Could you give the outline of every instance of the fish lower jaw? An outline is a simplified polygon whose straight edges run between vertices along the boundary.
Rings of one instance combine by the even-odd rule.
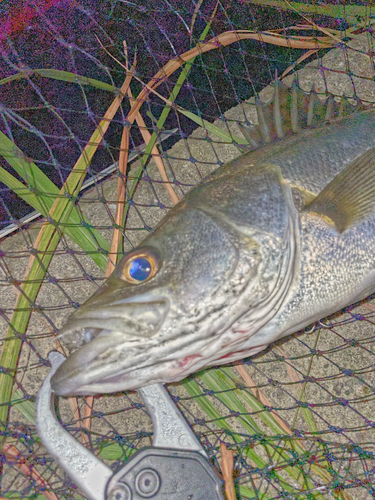
[[[52,389],[59,396],[78,396],[103,394],[107,394],[130,390],[136,390],[140,388],[157,382],[166,383],[172,383],[181,381],[192,373],[211,366],[226,364],[236,361],[255,354],[264,349],[267,345],[262,345],[227,353],[220,357],[212,356],[212,359],[207,359],[201,354],[194,354],[169,361],[153,364],[124,369],[117,373],[103,378],[98,373],[92,377],[87,377],[85,372],[88,368],[78,370],[74,373],[68,371],[64,373],[57,373],[57,377],[52,378]]]
[[[79,385],[76,384],[74,380],[69,380],[55,384],[52,383],[52,390],[59,396],[87,396],[101,394],[107,394],[122,391],[127,389],[123,389],[124,385],[126,382],[123,375],[117,375],[95,382]]]

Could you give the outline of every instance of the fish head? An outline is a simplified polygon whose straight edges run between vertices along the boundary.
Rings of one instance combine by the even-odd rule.
[[[276,282],[280,263],[274,261],[275,274],[261,268],[265,260],[282,261],[282,256],[273,243],[276,237],[256,228],[244,231],[231,221],[216,214],[207,206],[196,204],[192,195],[175,206],[141,245],[123,256],[112,274],[98,291],[70,317],[60,333],[59,338],[71,353],[52,378],[51,386],[58,395],[83,395],[114,392],[134,389],[157,382],[170,382],[180,380],[190,373],[207,365],[209,360],[213,361],[229,342],[225,335],[235,320],[247,310],[255,309]],[[280,208],[278,212],[286,219]]]

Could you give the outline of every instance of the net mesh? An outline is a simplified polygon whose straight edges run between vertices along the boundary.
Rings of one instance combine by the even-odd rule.
[[[239,154],[236,138],[241,136],[238,124],[255,122],[254,95],[266,101],[273,92],[268,86],[276,74],[291,70],[284,82],[288,85],[296,72],[302,89],[375,102],[372,9],[361,3],[254,2],[120,1],[35,1],[12,6],[10,2],[1,3],[1,132],[20,149],[12,149],[12,165],[0,156],[0,228],[2,381],[13,379],[11,397],[0,399],[3,416],[1,431],[2,459],[1,494],[2,498],[84,498],[44,449],[35,431],[35,398],[41,383],[49,371],[48,351],[61,348],[55,336],[67,317],[94,292],[104,280],[106,259],[116,223],[116,213],[119,179],[124,187],[128,210],[121,233],[125,252],[142,241],[173,204],[166,185],[180,198],[214,169]],[[374,498],[374,371],[375,307],[371,298],[269,347],[267,351],[238,364],[207,370],[167,388],[215,466],[221,467],[221,442],[234,453],[234,481],[237,498]],[[136,72],[130,87],[135,97],[165,64],[195,46],[217,7],[205,41],[228,31],[249,29],[260,35],[258,40],[242,40],[197,56],[181,88],[175,103],[160,130],[157,123],[166,104],[179,78],[180,70],[167,77],[144,100],[141,110],[145,129],[156,134],[157,147],[166,169],[167,182],[150,153],[142,172],[145,148],[141,125],[134,123],[129,134],[129,162],[125,173],[118,168],[122,134],[132,104],[126,95],[87,169],[86,186],[75,198],[78,220],[58,225],[59,242],[55,249],[37,252],[38,235],[60,190],[125,79],[124,39],[130,65],[137,56]],[[152,425],[142,400],[135,391],[93,398],[59,399],[59,417],[67,429],[116,471],[139,448],[152,443]],[[315,49],[305,61],[306,48],[295,48],[290,40],[284,47],[267,41],[266,30],[278,30],[281,35],[312,36],[315,41],[328,33],[312,29],[307,20],[331,32],[332,48]],[[75,226],[86,230],[92,246],[85,252],[66,232]],[[30,256],[37,258],[46,272],[33,278],[26,274]],[[42,197],[35,166],[54,184]],[[183,108],[205,120],[203,128],[179,110]],[[5,181],[7,172],[23,185],[12,190]],[[39,199],[39,211],[25,196],[26,188]],[[12,364],[10,352],[17,352],[17,342],[22,345],[18,360]],[[29,286],[41,282],[40,290],[36,297]],[[48,265],[41,259],[50,252],[54,256]],[[32,313],[23,330],[22,316]],[[21,170],[14,170],[18,158]]]

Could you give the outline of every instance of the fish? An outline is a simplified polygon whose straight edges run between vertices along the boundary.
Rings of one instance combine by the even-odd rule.
[[[91,298],[74,312],[60,331],[59,338],[71,353],[51,378],[51,386],[56,395],[91,395],[132,390],[155,383],[173,383],[208,367],[223,365],[255,355],[274,342],[372,294],[375,288],[375,109],[362,104],[352,105],[344,98],[338,103],[331,95],[323,103],[313,89],[308,95],[300,89],[296,80],[290,89],[276,79],[273,98],[268,104],[256,99],[258,122],[256,126],[240,125],[249,145],[237,158],[220,167],[204,179],[174,206],[139,246],[124,254],[112,274]]]

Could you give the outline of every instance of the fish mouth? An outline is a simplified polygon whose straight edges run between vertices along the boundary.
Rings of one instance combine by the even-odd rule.
[[[121,300],[108,304],[104,303],[100,306],[90,300],[75,312],[60,331],[58,338],[71,353],[75,351],[86,344],[91,342],[100,335],[107,335],[111,332],[121,332],[124,338],[131,340],[138,340],[150,338],[157,334],[169,311],[170,307],[169,300],[164,298],[157,299],[149,294],[145,294],[141,296]]]
[[[131,372],[147,361],[147,346],[154,344],[157,335],[170,309],[170,305],[167,299],[155,299],[155,297],[143,296],[130,299],[122,300],[110,305],[93,309],[89,301],[74,313],[60,332],[58,338],[69,350],[71,354],[58,369],[51,380],[51,388],[58,396],[96,394],[95,386],[109,389],[102,392],[114,392],[123,390],[125,373]]]
[[[125,373],[130,372],[130,378],[133,378],[131,373],[137,359],[136,351],[141,352],[143,341],[125,339],[121,332],[103,330],[95,338],[72,353],[56,371],[51,380],[51,389],[59,396],[87,395],[100,393],[116,392],[123,389],[124,377],[129,378]],[[95,391],[95,387],[100,388]]]

